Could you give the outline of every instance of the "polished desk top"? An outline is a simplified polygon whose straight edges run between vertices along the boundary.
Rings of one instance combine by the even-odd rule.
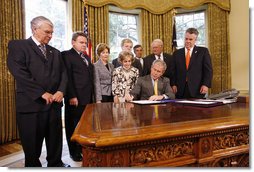
[[[112,103],[100,103],[96,104],[88,104],[73,135],[72,140],[76,141],[84,146],[100,147],[131,143],[178,136],[191,135],[201,133],[233,128],[241,126],[249,126],[249,104],[243,103],[233,103],[209,108],[188,106],[180,104],[171,103],[155,105],[140,105],[129,103],[122,103],[118,104]]]

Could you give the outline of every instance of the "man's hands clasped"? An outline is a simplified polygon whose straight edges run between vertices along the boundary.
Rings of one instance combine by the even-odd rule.
[[[60,91],[58,91],[54,94],[53,94],[46,92],[42,95],[42,97],[46,102],[47,106],[49,104],[52,104],[54,102],[58,102],[58,103],[62,102],[63,98],[63,93]]]

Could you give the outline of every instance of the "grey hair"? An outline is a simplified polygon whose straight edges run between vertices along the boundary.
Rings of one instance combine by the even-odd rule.
[[[157,45],[163,46],[163,41],[160,39],[156,39],[152,41],[154,42],[151,43],[152,48],[154,44],[159,44]]]
[[[43,16],[38,16],[34,18],[33,18],[30,23],[31,25],[31,29],[33,33],[33,30],[40,27],[43,23],[47,23],[48,24],[53,28],[54,26],[52,22],[47,18]]]
[[[167,65],[166,64],[163,60],[159,59],[155,60],[154,60],[152,64],[152,68],[155,64],[157,64],[163,67],[165,72],[166,68],[167,70]]]

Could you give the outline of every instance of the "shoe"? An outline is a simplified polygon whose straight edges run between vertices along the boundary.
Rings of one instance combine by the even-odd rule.
[[[57,167],[71,167],[69,164],[61,163],[56,166]]]
[[[70,155],[70,157],[72,160],[77,162],[82,161],[83,158],[82,157],[80,154],[76,154],[74,155]]]

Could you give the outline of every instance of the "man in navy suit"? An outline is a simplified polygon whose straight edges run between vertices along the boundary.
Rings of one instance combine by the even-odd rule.
[[[151,67],[154,60],[160,59],[164,61],[166,63],[167,67],[167,68],[163,75],[164,76],[170,79],[171,79],[172,75],[172,71],[171,73],[169,66],[171,65],[172,61],[172,56],[170,54],[164,53],[163,52],[163,41],[159,39],[154,39],[151,45],[152,51],[153,53],[149,55],[144,58],[143,71],[143,76],[148,75],[149,75],[151,71]]]
[[[207,94],[208,90],[211,86],[212,79],[213,73],[212,65],[210,55],[208,49],[204,47],[199,47],[195,45],[198,35],[198,30],[194,28],[188,28],[185,33],[185,47],[178,50],[174,52],[173,57],[173,63],[171,69],[173,72],[173,76],[171,81],[171,85],[173,90],[176,95],[176,98],[204,98],[205,94]]]
[[[48,44],[52,37],[53,29],[53,23],[48,19],[42,16],[32,18],[31,25],[33,36],[26,40],[16,40],[10,41],[8,46],[9,50],[7,62],[7,65],[11,73],[16,80],[16,103],[17,121],[21,142],[25,156],[25,167],[41,167],[40,156],[44,138],[46,143],[48,167],[71,167],[68,165],[63,163],[61,159],[62,153],[62,129],[61,110],[63,97],[67,86],[67,72],[59,50],[52,47]]]
[[[70,157],[75,161],[82,161],[81,146],[74,142],[70,140],[73,133],[87,104],[92,103],[93,89],[93,66],[90,59],[87,55],[83,54],[86,50],[87,44],[87,39],[86,35],[82,32],[75,32],[72,36],[72,47],[70,50],[61,52],[67,68],[68,78],[68,83],[67,92],[64,98],[65,100],[65,122],[66,136],[69,149]]]

